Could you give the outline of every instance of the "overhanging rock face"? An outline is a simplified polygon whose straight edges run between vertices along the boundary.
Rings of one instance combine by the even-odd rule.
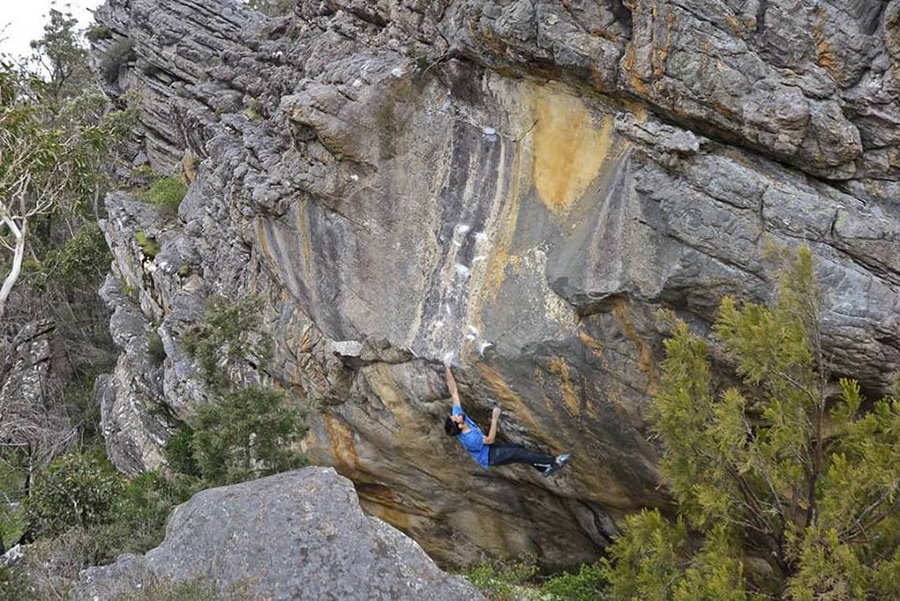
[[[795,2],[790,10],[761,2],[465,2],[360,1],[300,2],[292,16],[271,20],[231,3],[202,0],[110,0],[96,15],[109,34],[94,48],[101,63],[126,38],[135,53],[108,78],[111,93],[139,90],[149,161],[162,170],[180,165],[186,153],[200,160],[177,220],[152,222],[124,196],[111,197],[105,231],[117,257],[116,268],[150,322],[157,323],[167,352],[160,401],[181,415],[203,398],[178,337],[199,318],[206,297],[259,295],[276,345],[275,377],[292,390],[320,402],[310,421],[309,455],[354,480],[365,508],[404,530],[442,561],[468,561],[480,554],[536,553],[548,563],[569,564],[597,557],[623,513],[667,503],[656,484],[656,449],[647,442],[643,411],[656,384],[663,332],[654,311],[670,306],[701,330],[708,327],[724,294],[765,302],[773,292],[773,266],[763,258],[766,246],[810,245],[825,294],[825,341],[838,373],[858,376],[874,391],[883,390],[900,364],[900,204],[898,3]],[[552,452],[571,451],[576,459],[551,483],[519,467],[482,473],[440,427],[447,405],[439,361],[453,351],[465,407],[485,422],[493,403],[504,408],[501,436]],[[160,243],[155,257],[143,256],[133,233],[139,228]],[[153,464],[150,452],[133,459]]]

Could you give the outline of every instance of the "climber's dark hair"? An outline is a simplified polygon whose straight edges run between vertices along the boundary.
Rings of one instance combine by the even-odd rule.
[[[450,436],[454,436],[461,433],[461,427],[455,422],[450,418],[452,417],[448,415],[445,420],[444,425],[445,433]]]

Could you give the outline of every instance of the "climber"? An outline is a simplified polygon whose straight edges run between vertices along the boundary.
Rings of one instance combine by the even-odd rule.
[[[481,467],[486,470],[490,466],[497,466],[515,463],[522,463],[530,465],[539,471],[545,477],[553,474],[563,467],[570,459],[570,454],[562,454],[555,457],[531,451],[517,444],[495,442],[498,422],[501,410],[498,406],[493,409],[491,423],[488,435],[484,435],[480,429],[462,410],[456,385],[449,362],[445,362],[445,373],[446,381],[452,397],[452,411],[446,418],[444,426],[447,435],[455,436]]]

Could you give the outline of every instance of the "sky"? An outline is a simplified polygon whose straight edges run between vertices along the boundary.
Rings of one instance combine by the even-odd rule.
[[[82,28],[86,28],[93,20],[88,9],[98,7],[104,0],[27,0],[0,0],[0,49],[0,53],[6,53],[16,56],[30,53],[29,42],[41,36],[48,12],[53,5],[63,12],[70,12],[78,18]]]

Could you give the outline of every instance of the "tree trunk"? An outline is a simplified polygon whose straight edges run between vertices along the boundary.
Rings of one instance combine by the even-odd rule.
[[[21,230],[16,224],[14,220],[4,215],[3,220],[14,235],[16,239],[13,262],[9,273],[6,277],[0,290],[0,315],[4,313],[5,304],[11,292],[13,286],[16,282],[20,274],[25,251],[25,243],[27,223],[23,218]]]

